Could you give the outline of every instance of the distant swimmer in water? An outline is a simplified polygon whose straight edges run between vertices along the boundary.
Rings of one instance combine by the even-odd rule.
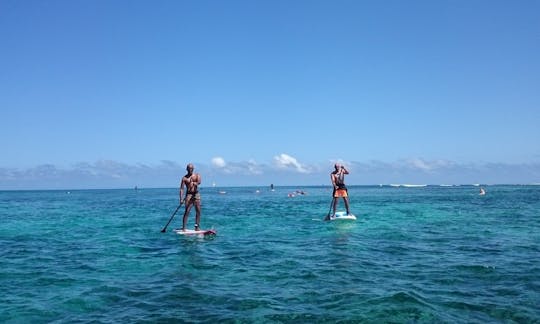
[[[333,211],[331,216],[329,215],[324,219],[328,221],[331,217],[335,217],[337,204],[339,198],[342,198],[345,204],[347,215],[350,215],[349,200],[348,195],[348,191],[344,181],[345,179],[345,175],[349,174],[349,171],[342,165],[335,163],[335,170],[330,174],[333,187]]]
[[[480,190],[479,195],[485,195],[486,193],[485,189],[481,187]]]

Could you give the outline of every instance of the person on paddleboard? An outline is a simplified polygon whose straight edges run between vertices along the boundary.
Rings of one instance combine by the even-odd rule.
[[[200,230],[201,202],[201,197],[199,192],[198,187],[201,183],[202,179],[199,173],[194,173],[194,166],[191,162],[186,166],[187,173],[182,179],[180,185],[179,196],[180,200],[180,204],[185,203],[185,211],[183,217],[183,225],[181,229],[183,231],[185,231],[189,214],[194,204],[196,212],[195,227],[196,231]],[[184,197],[184,191],[186,191],[186,195]]]
[[[327,216],[327,220],[332,217],[335,217],[337,204],[339,198],[342,198],[345,204],[347,215],[350,215],[348,192],[345,183],[345,175],[349,174],[349,171],[342,165],[336,162],[335,166],[335,170],[330,174],[331,180],[333,187],[333,211],[331,216],[329,215]]]

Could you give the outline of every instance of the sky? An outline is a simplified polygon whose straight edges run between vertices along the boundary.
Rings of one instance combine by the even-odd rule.
[[[327,185],[336,161],[350,168],[347,184],[457,184],[540,183],[540,1],[459,0],[425,1],[289,0],[62,1],[0,0],[0,190],[25,189],[176,187],[191,161],[207,186]]]

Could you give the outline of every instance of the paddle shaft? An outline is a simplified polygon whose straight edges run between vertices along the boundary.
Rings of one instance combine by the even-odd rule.
[[[162,233],[166,232],[166,229],[182,205],[182,202],[181,202],[171,216],[169,220],[165,226],[161,231]]]
[[[334,203],[335,198],[333,197],[333,193],[332,195],[332,199],[331,201],[329,210],[327,216],[329,217],[332,211],[332,210]]]

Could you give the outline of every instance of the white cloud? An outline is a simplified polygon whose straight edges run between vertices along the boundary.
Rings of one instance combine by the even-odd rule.
[[[247,168],[250,174],[257,175],[263,174],[262,168],[256,162],[256,161],[251,159],[247,163]]]
[[[454,163],[450,161],[442,160],[428,161],[418,158],[414,158],[404,162],[405,166],[410,168],[427,172],[434,171],[440,169],[445,169],[453,167]]]
[[[308,171],[307,168],[297,161],[297,159],[284,153],[281,154],[277,156],[274,156],[274,163],[278,168],[283,169],[292,169],[298,172],[303,173],[309,173],[309,169]]]
[[[218,168],[223,168],[227,166],[227,164],[223,158],[221,157],[213,157],[211,161],[212,165]]]
[[[170,188],[177,186],[179,180],[185,173],[185,166],[173,161],[162,161],[155,165],[131,164],[108,160],[101,160],[94,162],[82,162],[67,168],[48,164],[40,165],[30,168],[17,169],[0,167],[0,190],[9,189],[105,188],[156,187]],[[351,173],[347,178],[348,185],[362,184],[399,183],[423,184],[520,183],[540,183],[540,163],[522,164],[488,163],[462,163],[446,160],[427,160],[416,158],[392,162],[376,161],[349,161]],[[254,160],[227,163],[221,158],[217,157],[212,160],[212,164],[197,163],[198,171],[207,179],[211,179],[206,185],[214,181],[224,185],[256,185],[273,183],[280,185],[315,185],[328,184],[328,175],[331,169],[327,161],[321,165],[304,165],[295,158],[287,154],[281,154],[274,157],[271,164],[258,163]]]
[[[428,171],[432,170],[434,166],[430,164],[429,164],[422,160],[417,158],[409,160],[409,165],[414,168],[417,169],[423,170],[424,171]]]
[[[239,175],[258,175],[263,174],[264,165],[260,165],[253,160],[252,159],[248,161],[226,163],[223,159],[219,157],[212,158],[212,167],[216,169],[212,171],[218,172],[216,174]]]
[[[347,165],[346,166],[351,164],[351,163],[344,160],[340,158],[336,159],[330,160],[332,169],[333,169],[334,164],[338,163],[343,165]]]

